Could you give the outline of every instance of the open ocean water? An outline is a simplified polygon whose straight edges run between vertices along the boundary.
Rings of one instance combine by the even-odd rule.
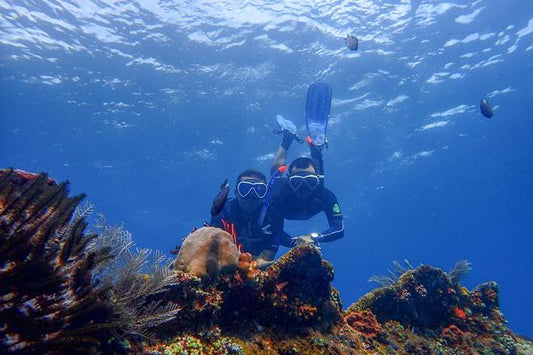
[[[408,260],[413,266],[428,264],[448,270],[459,260],[468,259],[474,268],[462,282],[469,288],[491,279],[499,283],[501,308],[515,332],[533,336],[533,137],[533,0],[436,1],[426,0],[373,1],[369,0],[336,1],[90,0],[0,0],[0,166],[48,173],[57,180],[70,180],[72,193],[86,192],[96,211],[105,215],[111,224],[124,223],[139,247],[170,251],[190,230],[207,220],[212,199],[225,177],[233,182],[240,171],[253,167],[267,173],[281,137],[274,134],[276,113],[294,121],[305,136],[304,112],[307,87],[315,81],[327,81],[334,90],[329,130],[329,149],[325,151],[326,186],[337,194],[345,217],[345,239],[322,245],[323,256],[335,266],[335,285],[341,292],[344,308],[378,285],[367,282],[372,275],[385,274],[395,260]],[[293,236],[323,229],[327,222],[323,215],[309,221],[288,223],[287,229]],[[494,108],[494,117],[487,119],[479,111],[479,101],[485,97]],[[359,51],[349,51],[343,38],[349,33],[359,38]],[[305,146],[294,143],[290,150],[289,159],[308,152]]]

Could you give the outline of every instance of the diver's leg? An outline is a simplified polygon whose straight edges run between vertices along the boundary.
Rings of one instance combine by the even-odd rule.
[[[313,141],[308,137],[308,143],[311,155],[311,157],[315,162],[317,166],[318,170],[317,172],[320,178],[321,183],[323,186],[324,180],[324,168],[322,150],[323,146],[321,146],[315,145]]]

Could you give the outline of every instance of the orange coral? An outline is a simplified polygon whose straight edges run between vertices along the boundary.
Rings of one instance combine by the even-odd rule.
[[[461,344],[464,342],[465,336],[463,332],[456,326],[452,324],[452,325],[449,326],[443,329],[441,333],[441,337],[445,340],[447,344],[452,346]]]
[[[254,279],[257,275],[261,273],[261,272],[257,267],[257,262],[252,260],[254,259],[253,258],[251,254],[247,252],[240,254],[238,260],[238,264],[237,266],[240,271],[246,275],[247,279],[252,280],[250,279]]]
[[[250,266],[246,274],[247,278],[251,280],[252,279],[253,279],[262,272],[257,268],[257,263],[256,261],[252,261],[250,264]]]
[[[383,331],[377,320],[374,314],[369,310],[363,310],[361,311],[352,311],[346,315],[345,314],[344,320],[348,325],[349,327],[358,332],[361,333],[367,337],[373,337],[377,335]]]
[[[304,319],[307,320],[311,319],[316,313],[317,311],[317,307],[305,304],[299,306],[299,313],[298,315]]]
[[[248,270],[249,266],[250,268],[250,263],[252,260],[253,259],[251,254],[247,252],[243,253],[241,253],[238,258],[238,269],[241,270]]]
[[[466,315],[465,311],[457,307],[455,307],[454,310],[454,314],[459,318],[464,320],[465,318],[466,320]]]

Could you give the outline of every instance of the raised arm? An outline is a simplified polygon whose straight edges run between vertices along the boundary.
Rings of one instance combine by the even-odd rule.
[[[280,167],[287,164],[287,153],[290,146],[295,139],[302,144],[303,140],[298,137],[296,127],[293,122],[284,118],[280,115],[277,115],[277,121],[281,129],[274,131],[274,133],[283,135],[281,144],[276,153],[271,167],[271,173],[273,173]]]

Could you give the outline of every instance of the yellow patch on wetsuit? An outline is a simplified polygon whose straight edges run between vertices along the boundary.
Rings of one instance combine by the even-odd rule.
[[[337,214],[340,213],[340,207],[338,203],[335,203],[333,207],[333,212]]]

